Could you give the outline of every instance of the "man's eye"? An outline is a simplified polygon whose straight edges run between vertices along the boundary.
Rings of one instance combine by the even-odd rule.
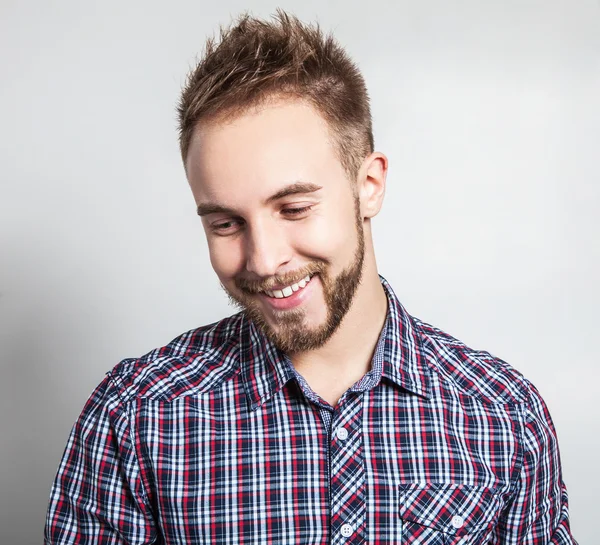
[[[230,234],[234,232],[238,229],[240,222],[237,220],[228,220],[226,221],[218,222],[211,225],[211,228],[213,232],[219,235],[225,235]]]
[[[288,208],[282,209],[282,214],[293,217],[294,216],[298,216],[303,214],[311,210],[312,206],[313,205],[308,205],[302,207]]]

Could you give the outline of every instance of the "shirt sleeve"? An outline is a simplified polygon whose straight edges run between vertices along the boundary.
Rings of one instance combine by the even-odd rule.
[[[156,528],[140,476],[140,470],[132,441],[128,417],[112,379],[108,375],[91,395],[70,434],[51,492],[44,533],[46,545],[82,544],[141,545],[156,542]]]
[[[521,545],[564,545],[577,544],[571,533],[568,514],[568,500],[566,487],[562,479],[559,449],[555,430],[547,407],[540,395],[533,385],[529,384],[530,396],[525,411],[525,420],[522,439],[524,444],[522,466],[511,503],[501,518],[497,543]]]

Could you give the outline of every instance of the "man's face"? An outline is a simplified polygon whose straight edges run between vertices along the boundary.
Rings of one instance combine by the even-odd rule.
[[[337,328],[348,311],[361,278],[364,256],[363,225],[356,193],[335,153],[325,121],[311,106],[299,101],[273,103],[259,110],[252,110],[230,122],[207,124],[198,129],[191,144],[186,164],[188,177],[206,233],[212,265],[230,299],[241,308],[281,350],[288,353],[313,349],[323,345]]]

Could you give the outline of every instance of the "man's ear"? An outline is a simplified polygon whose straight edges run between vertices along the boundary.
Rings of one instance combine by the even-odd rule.
[[[357,181],[361,210],[361,215],[363,219],[370,219],[379,213],[382,205],[385,192],[386,179],[388,167],[388,160],[386,156],[379,152],[374,152],[365,158],[359,172]]]

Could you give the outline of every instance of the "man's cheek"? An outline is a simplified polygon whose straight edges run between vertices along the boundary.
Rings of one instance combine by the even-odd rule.
[[[231,280],[232,277],[240,271],[241,261],[239,254],[235,249],[217,241],[209,244],[209,252],[211,264],[213,268],[223,283]]]

